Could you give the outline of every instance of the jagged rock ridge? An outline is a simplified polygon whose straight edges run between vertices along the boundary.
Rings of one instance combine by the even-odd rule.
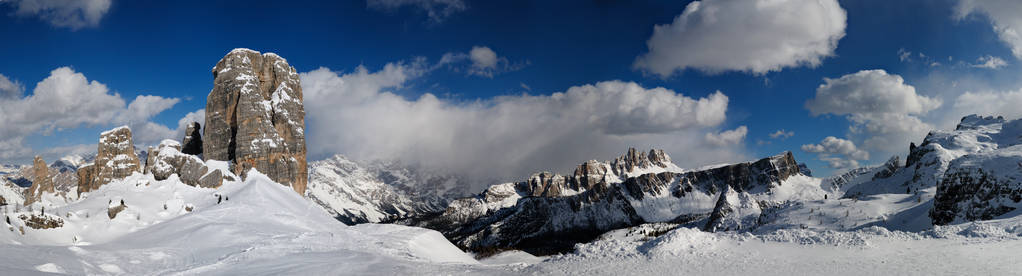
[[[799,168],[790,152],[754,162],[728,165],[700,171],[686,171],[672,164],[668,156],[658,149],[643,154],[631,148],[625,155],[610,162],[589,161],[579,166],[571,176],[563,176],[546,173],[535,174],[526,181],[495,185],[478,195],[453,201],[441,216],[419,225],[439,230],[459,246],[472,250],[491,248],[516,248],[539,254],[544,254],[569,250],[575,243],[587,241],[607,231],[652,222],[689,222],[706,218],[714,209],[721,193],[725,188],[744,193],[766,193],[791,176],[799,174]]]
[[[214,86],[207,99],[205,123],[203,134],[203,156],[205,160],[231,161],[233,173],[244,177],[248,169],[254,168],[265,174],[278,183],[289,185],[297,192],[304,195],[308,179],[304,130],[304,109],[302,103],[303,96],[297,72],[281,57],[272,53],[261,54],[256,51],[245,49],[234,49],[213,67]]]

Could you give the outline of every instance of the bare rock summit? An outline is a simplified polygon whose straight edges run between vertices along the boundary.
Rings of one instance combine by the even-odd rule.
[[[262,54],[248,49],[235,49],[219,61],[213,69],[214,86],[207,99],[205,126],[203,133],[203,159],[209,160],[231,161],[231,171],[244,178],[248,170],[254,168],[279,183],[290,186],[298,193],[304,195],[308,179],[304,130],[304,117],[303,96],[297,71],[283,58],[273,53]]]
[[[79,196],[83,193],[98,189],[99,187],[117,179],[121,179],[130,175],[135,172],[142,172],[142,165],[135,151],[130,128],[123,126],[101,133],[97,151],[97,155],[94,164],[81,167],[78,171],[79,182],[78,191]]]

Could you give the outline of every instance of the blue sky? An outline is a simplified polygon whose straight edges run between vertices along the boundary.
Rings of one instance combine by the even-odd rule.
[[[105,109],[125,109],[94,120],[63,120],[60,116],[83,116],[69,111],[24,119],[1,127],[0,162],[21,164],[37,153],[53,159],[68,151],[94,151],[99,131],[118,125],[154,123],[165,127],[138,144],[176,137],[178,122],[189,113],[202,109],[213,82],[210,68],[231,49],[241,47],[280,54],[303,75],[303,87],[336,79],[366,86],[305,88],[309,130],[337,128],[310,134],[310,158],[316,159],[339,153],[366,159],[394,158],[421,163],[442,163],[446,169],[489,172],[499,165],[516,174],[543,169],[564,170],[585,159],[611,159],[629,146],[666,148],[676,162],[687,167],[757,158],[789,150],[821,175],[853,166],[881,163],[894,154],[904,155],[910,141],[920,141],[930,128],[951,128],[961,115],[973,113],[1019,117],[1019,58],[1011,52],[1016,42],[996,29],[1011,29],[1021,6],[1010,1],[946,0],[880,1],[789,0],[778,10],[761,10],[750,2],[711,0],[699,2],[702,7],[720,7],[723,18],[701,25],[691,22],[688,30],[662,34],[663,51],[650,53],[655,25],[681,26],[675,19],[693,5],[692,1],[447,1],[422,0],[316,1],[83,1],[69,5],[43,0],[0,1],[0,68],[0,72],[19,94],[6,99],[29,110],[47,108],[42,100],[27,101],[41,82],[63,67],[103,85],[124,102]],[[610,98],[603,91],[627,86],[600,86],[580,95],[629,101],[659,87],[668,89],[667,101],[708,100],[718,91],[728,98],[720,120],[699,121],[689,118],[714,109],[669,110],[671,122],[660,122],[631,113],[599,117],[619,107],[606,104],[580,107],[545,96],[610,81],[638,85],[642,91]],[[567,110],[559,113],[529,112],[507,118],[492,114],[529,103]],[[573,116],[595,118],[623,125],[582,125],[572,132],[570,123],[543,120]],[[780,18],[789,25],[740,24],[748,17]],[[353,120],[353,114],[333,112],[331,106],[383,116]],[[127,108],[138,95],[151,95],[151,108]],[[637,65],[646,54],[661,68],[674,68],[666,72]],[[496,55],[481,66],[472,49]],[[759,55],[777,57],[758,65],[742,65]],[[769,45],[802,45],[785,55]],[[784,28],[824,25],[834,29],[808,28],[801,34]],[[359,102],[347,96],[369,93],[374,100]],[[397,79],[385,79],[388,63],[399,73]],[[391,101],[408,112],[386,112]],[[423,95],[435,95],[437,105],[427,105]],[[392,93],[406,101],[377,100]],[[657,97],[629,103],[660,104]],[[844,80],[824,89],[825,79]],[[502,135],[470,137],[484,131]],[[472,120],[452,119],[447,116],[478,117]],[[836,4],[838,13],[821,13]],[[816,98],[815,112],[806,104]],[[506,160],[480,163],[481,158]]]

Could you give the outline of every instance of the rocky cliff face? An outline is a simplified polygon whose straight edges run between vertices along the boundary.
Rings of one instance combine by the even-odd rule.
[[[740,230],[752,228],[758,225],[762,210],[760,205],[749,193],[739,193],[734,191],[729,185],[725,185],[712,212],[709,217],[707,222],[703,228],[704,231],[710,232]]]
[[[214,86],[207,99],[205,126],[202,148],[205,160],[231,161],[234,173],[244,177],[247,170],[254,168],[265,174],[278,183],[289,185],[297,192],[304,195],[308,179],[304,130],[304,113],[301,88],[297,72],[281,57],[271,53],[262,54],[248,49],[235,49],[222,58],[213,69]]]
[[[32,185],[26,192],[24,205],[29,205],[35,202],[40,201],[43,194],[48,193],[52,194],[56,193],[50,173],[49,169],[47,165],[40,156],[36,156],[34,160],[32,168],[33,180]]]
[[[1022,120],[1007,121],[1002,118],[966,116],[955,130],[942,138],[930,137],[919,147],[924,149],[935,144],[952,143],[968,146],[974,150],[970,153],[953,159],[937,185],[932,209],[929,214],[934,224],[940,225],[970,221],[994,219],[1009,212],[1022,207]],[[938,151],[931,150],[931,154]]]
[[[453,201],[440,217],[419,224],[440,231],[459,246],[474,250],[489,248],[516,248],[540,254],[570,250],[575,243],[587,241],[607,231],[652,222],[673,222],[684,223],[707,218],[713,210],[725,188],[736,193],[767,194],[793,175],[799,174],[799,168],[790,152],[754,162],[729,165],[698,171],[686,171],[672,164],[668,156],[658,149],[645,153],[630,149],[626,154],[610,162],[589,161],[579,166],[571,176],[563,176],[547,173],[536,174],[523,182],[495,185],[478,195]]]
[[[114,180],[123,178],[130,175],[135,172],[142,172],[142,165],[138,157],[135,153],[131,130],[127,127],[123,126],[101,133],[96,156],[94,164],[81,167],[78,172],[79,181],[78,194],[80,195],[87,192],[92,191]]]

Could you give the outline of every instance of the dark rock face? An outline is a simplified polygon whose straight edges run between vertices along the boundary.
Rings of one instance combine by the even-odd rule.
[[[900,163],[900,156],[894,156],[888,160],[872,178],[872,180],[882,179],[884,178],[888,178],[894,175],[901,166]]]
[[[198,122],[193,122],[188,125],[181,143],[182,147],[181,152],[186,154],[193,155],[197,155],[202,154],[203,147],[202,143],[200,125]]]
[[[570,250],[575,243],[588,241],[607,231],[652,222],[686,223],[706,217],[714,208],[712,201],[702,207],[680,207],[686,201],[712,197],[725,189],[736,191],[758,190],[769,191],[769,187],[799,173],[798,166],[790,152],[754,162],[730,165],[702,171],[681,172],[662,151],[653,150],[648,154],[630,149],[626,154],[609,163],[590,161],[578,166],[571,178],[544,173],[535,174],[526,181],[492,186],[485,192],[474,197],[454,200],[440,217],[418,225],[440,231],[457,245],[463,248],[476,251],[488,248],[516,248],[536,254],[548,254]],[[641,168],[647,173],[631,175]]]
[[[799,163],[798,166],[800,172],[804,175],[812,177],[813,176],[811,171],[805,163]]]
[[[86,192],[92,191],[116,179],[121,179],[130,175],[135,172],[142,172],[142,165],[138,157],[135,153],[131,130],[126,127],[119,127],[112,130],[104,132],[101,134],[95,161],[94,165],[81,167],[78,172],[79,180],[79,184],[78,191],[79,195]]]
[[[938,186],[934,199],[934,206],[929,215],[934,225],[943,225],[968,221],[989,220],[1014,210],[1019,207],[1022,197],[1022,183],[1017,179],[1002,176],[995,172],[991,172],[980,167],[973,167],[969,168],[956,168],[948,172]]]
[[[44,192],[45,193],[56,193],[50,174],[49,169],[47,165],[40,156],[36,156],[34,160],[32,169],[33,171],[33,180],[32,185],[26,192],[24,205],[29,205],[40,200]]]
[[[933,153],[948,156],[954,159],[944,165],[945,169],[937,181],[936,190],[929,215],[934,225],[958,224],[970,221],[995,219],[1012,211],[1022,207],[1022,137],[1022,120],[1007,121],[1002,117],[984,117],[971,115],[964,117],[954,131],[941,135],[930,134],[921,146],[915,147],[916,151],[928,150]],[[950,152],[944,148],[953,149],[959,152]],[[916,162],[926,165],[925,155],[923,161]]]
[[[95,176],[96,168],[94,164],[89,164],[83,166],[79,168],[77,172],[78,180],[78,194],[80,197],[82,193],[90,191],[95,189],[99,187],[96,183],[96,178]]]
[[[302,93],[297,72],[281,57],[271,53],[264,54],[246,49],[235,49],[221,59],[213,69],[214,86],[207,99],[205,128],[203,134],[203,157],[207,160],[233,161],[233,172],[243,177],[249,169],[254,168],[265,174],[278,183],[289,185],[297,192],[304,195],[308,179],[304,130],[304,109],[302,103]]]

